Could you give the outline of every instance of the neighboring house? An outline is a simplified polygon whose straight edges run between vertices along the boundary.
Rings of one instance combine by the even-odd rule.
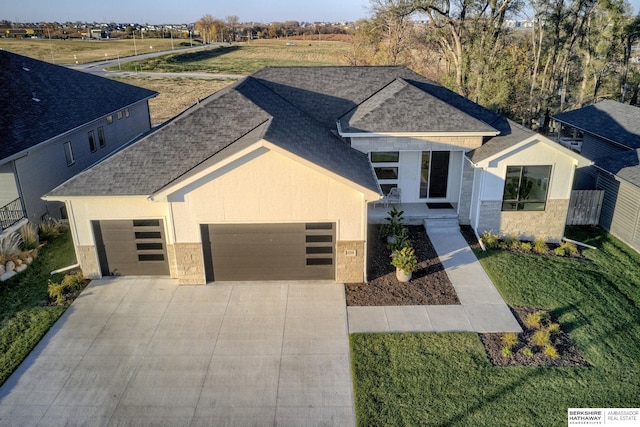
[[[51,191],[45,199],[67,202],[79,262],[88,277],[112,274],[169,274],[183,284],[202,284],[208,281],[311,279],[355,282],[365,280],[368,224],[384,219],[388,207],[378,201],[394,187],[400,190],[400,205],[414,221],[447,218],[457,224],[470,224],[480,233],[486,229],[531,239],[539,236],[555,242],[563,237],[565,219],[575,168],[589,163],[581,156],[478,105],[403,67],[269,67],[207,98],[143,138]]]
[[[14,231],[28,219],[36,224],[47,214],[57,218],[66,215],[61,210],[63,203],[41,200],[43,195],[68,179],[144,133],[151,130],[148,99],[157,95],[155,92],[0,50],[0,92],[3,101],[0,106],[0,236]]]
[[[640,252],[640,163],[639,159],[640,141],[640,108],[610,100],[606,100],[583,108],[556,115],[552,118],[573,133],[582,137],[581,155],[594,161],[594,166],[579,169],[575,183],[575,189],[596,189],[605,190],[599,225]]]

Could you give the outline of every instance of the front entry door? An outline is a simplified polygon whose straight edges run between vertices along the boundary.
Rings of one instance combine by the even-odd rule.
[[[450,151],[436,151],[428,152],[422,152],[421,173],[420,198],[447,198],[447,193],[449,169]]]

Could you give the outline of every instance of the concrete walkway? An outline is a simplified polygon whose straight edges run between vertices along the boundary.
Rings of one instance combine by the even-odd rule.
[[[229,283],[204,286],[179,286],[172,279],[121,277],[93,281],[0,389],[0,425],[5,426],[252,426],[355,425],[344,290],[343,284],[320,282]]]
[[[429,237],[460,300],[460,305],[359,307],[347,307],[349,329],[349,333],[402,332],[433,332],[462,331],[486,333],[491,332],[522,332],[521,328],[508,307],[480,264],[457,227],[433,227],[428,230]]]

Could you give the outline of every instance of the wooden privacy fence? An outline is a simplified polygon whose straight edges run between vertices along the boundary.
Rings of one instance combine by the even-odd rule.
[[[572,191],[567,214],[566,225],[598,225],[601,211],[604,194],[604,190],[577,190]]]

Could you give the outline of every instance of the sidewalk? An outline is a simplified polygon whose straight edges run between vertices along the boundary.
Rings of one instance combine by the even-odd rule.
[[[403,306],[359,307],[353,306],[347,307],[349,333],[402,332],[440,332],[457,331],[487,333],[492,332],[522,332],[521,328],[508,307],[471,250],[457,227],[431,228],[427,233],[460,300],[461,305]]]

